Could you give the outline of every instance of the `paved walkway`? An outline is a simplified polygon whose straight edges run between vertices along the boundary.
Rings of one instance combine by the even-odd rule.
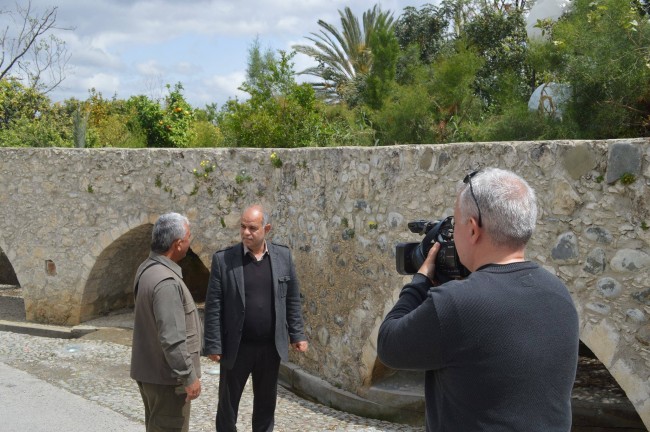
[[[72,432],[107,431],[142,432],[143,427],[141,423],[116,412],[99,404],[57,387],[18,369],[0,363],[0,406],[1,430],[7,432]]]
[[[129,377],[130,351],[127,329],[124,334],[114,331],[102,336],[101,332],[92,333],[80,339],[57,339],[0,331],[0,430],[10,432],[92,431],[115,432],[144,430],[142,402],[136,385]],[[276,417],[276,432],[369,431],[389,431],[422,432],[423,428],[390,423],[351,415],[306,401],[280,387]],[[203,357],[202,396],[193,402],[190,431],[214,431],[214,415],[217,403],[218,369],[213,362]],[[238,427],[241,432],[251,430],[252,394],[248,385],[241,402]]]

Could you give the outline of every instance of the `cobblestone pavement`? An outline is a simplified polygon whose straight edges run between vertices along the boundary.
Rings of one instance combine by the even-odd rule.
[[[91,339],[64,339],[46,338],[0,331],[0,362],[29,373],[41,379],[122,414],[137,421],[143,421],[144,416],[141,399],[135,383],[129,377],[130,347],[123,344]],[[335,410],[300,398],[280,387],[276,415],[276,432],[367,431],[423,431],[424,427],[416,427],[363,418]],[[202,358],[202,395],[192,403],[190,431],[214,431],[214,416],[217,402],[218,368],[208,358]],[[238,427],[240,431],[251,430],[252,398],[251,388],[247,385],[240,406]]]

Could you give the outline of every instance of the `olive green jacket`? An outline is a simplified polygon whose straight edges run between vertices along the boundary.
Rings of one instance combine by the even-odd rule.
[[[162,255],[151,253],[148,259],[143,262],[137,271],[134,284],[135,306],[135,313],[132,348],[131,377],[137,381],[155,384],[187,386],[201,376],[200,365],[200,356],[202,340],[202,328],[197,308],[188,289],[183,281],[181,268],[175,263]]]

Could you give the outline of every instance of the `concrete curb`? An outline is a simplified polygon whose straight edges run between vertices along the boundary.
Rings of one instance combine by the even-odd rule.
[[[347,413],[351,413],[359,416],[399,423],[419,426],[424,425],[424,401],[422,396],[418,397],[413,395],[397,395],[393,393],[391,397],[377,389],[371,389],[367,394],[375,394],[386,402],[391,402],[396,404],[382,403],[367,399],[355,394],[335,387],[324,380],[309,374],[295,364],[282,362],[280,367],[279,382],[283,387],[304,398]]]
[[[41,324],[25,322],[20,322],[0,320],[0,331],[5,331],[36,336],[66,339],[73,339],[81,337],[97,330],[96,327],[84,325],[80,325],[71,327]]]

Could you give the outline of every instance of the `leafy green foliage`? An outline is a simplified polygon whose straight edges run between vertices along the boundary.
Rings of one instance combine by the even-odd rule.
[[[391,85],[395,80],[397,60],[399,55],[399,45],[391,24],[389,20],[385,15],[381,15],[378,19],[374,30],[369,37],[369,45],[373,58],[372,68],[368,74],[366,80],[364,100],[366,104],[372,108],[376,109],[380,108],[389,91]]]
[[[39,112],[49,109],[50,102],[48,98],[43,94],[34,89],[23,86],[17,79],[0,79],[0,129],[5,129],[9,127],[12,121],[20,119],[34,119]]]
[[[88,128],[86,134],[86,147],[111,147],[134,148],[146,147],[146,138],[137,117],[136,107],[126,101],[115,98],[107,99],[93,88],[90,92],[87,100],[80,104],[80,109],[88,119]]]
[[[61,105],[53,105],[45,95],[32,88],[25,87],[16,80],[12,79],[0,79],[0,147],[68,147],[72,145],[72,111]]]
[[[182,93],[183,86],[178,82],[172,91],[169,84],[166,89],[171,90],[166,98],[163,106],[142,95],[130,98],[128,103],[131,108],[135,109],[137,118],[146,137],[147,147],[187,147],[193,138],[191,127],[194,115],[192,107],[184,100]]]
[[[197,120],[193,123],[190,135],[192,137],[188,147],[221,147],[224,141],[224,137],[219,127],[216,126],[210,122]]]
[[[558,61],[550,64],[544,72],[558,81],[571,84],[574,96],[569,107],[568,114],[580,126],[580,138],[599,138],[645,136],[649,135],[650,113],[650,24],[647,19],[642,17],[638,8],[630,7],[629,3],[616,0],[575,0],[569,13],[552,27],[549,45]]]
[[[484,60],[484,64],[477,73],[475,84],[476,93],[489,105],[495,102],[495,94],[503,91],[502,87],[503,83],[510,89],[514,85],[523,98],[528,91],[529,73],[526,66],[527,44],[527,36],[524,17],[520,12],[505,12],[485,9],[483,13],[466,25],[466,38],[471,47],[476,50]],[[518,82],[503,79],[506,74],[519,78]]]
[[[425,84],[396,87],[390,97],[385,102],[380,110],[370,113],[371,123],[377,131],[377,139],[379,144],[384,145],[412,143],[437,143],[436,123],[432,111],[432,101]]]
[[[295,54],[279,51],[279,57],[265,55],[263,67],[257,67],[255,73],[248,73],[249,79],[240,88],[250,94],[248,101],[229,100],[219,113],[218,124],[224,136],[224,145],[231,147],[256,147],[260,148],[281,147],[325,146],[330,144],[334,131],[321,114],[322,102],[316,100],[314,89],[308,83],[299,84],[295,83],[292,59]],[[251,52],[255,56],[260,47],[253,45]]]
[[[379,143],[386,145],[397,143],[438,143],[471,140],[465,129],[465,124],[479,118],[483,107],[483,101],[474,93],[474,82],[476,74],[484,63],[474,51],[464,49],[464,44],[459,44],[457,52],[441,57],[430,66],[421,65],[415,71],[414,84],[397,86],[386,100],[382,109],[370,114],[373,126],[378,132]]]
[[[432,4],[426,4],[419,10],[411,6],[406,7],[396,22],[395,27],[395,34],[398,40],[400,48],[404,51],[411,46],[417,47],[419,61],[425,64],[431,63],[439,53],[442,47],[445,43],[445,33],[449,23],[442,11]]]
[[[505,107],[497,112],[490,112],[479,122],[471,122],[465,126],[465,132],[473,142],[506,141],[551,140],[576,135],[576,125],[568,119],[561,121],[551,118],[536,111],[530,111],[526,102],[514,102],[510,105]]]

